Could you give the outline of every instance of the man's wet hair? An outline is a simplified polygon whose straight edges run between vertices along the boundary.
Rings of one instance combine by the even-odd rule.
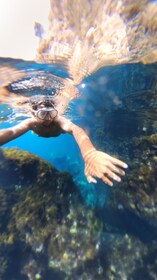
[[[30,103],[32,107],[33,110],[38,110],[41,105],[45,105],[43,106],[50,108],[48,107],[53,107],[55,106],[54,97],[51,95],[33,95],[35,96],[31,96],[30,99]]]

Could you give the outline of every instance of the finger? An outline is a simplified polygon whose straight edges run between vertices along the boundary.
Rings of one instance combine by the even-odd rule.
[[[121,180],[121,178],[117,175],[114,173],[110,171],[106,174],[108,176],[114,180],[118,182],[122,181]]]
[[[116,165],[121,166],[123,168],[128,168],[128,165],[122,161],[115,158],[111,157],[111,162]]]
[[[94,166],[91,164],[90,164],[86,166],[85,171],[86,175],[88,176],[88,175],[96,177],[101,178],[103,174],[103,166],[101,169],[101,166]]]
[[[88,176],[87,179],[88,183],[97,183],[96,179],[91,176]]]
[[[104,183],[110,186],[113,186],[112,180],[111,182],[105,175],[101,178]]]
[[[116,166],[110,162],[109,162],[108,166],[110,169],[111,170],[114,172],[115,172],[121,175],[125,175],[125,174],[124,170],[121,169]]]
[[[116,174],[109,169],[110,168],[105,167],[104,171],[103,172],[105,176],[109,177],[114,180],[118,182],[122,181],[121,180],[121,178]]]
[[[86,165],[85,172],[86,177],[93,175],[94,175],[92,166],[90,165],[88,165],[87,167]]]

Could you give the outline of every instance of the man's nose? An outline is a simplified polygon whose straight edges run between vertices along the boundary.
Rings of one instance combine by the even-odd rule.
[[[51,116],[49,112],[48,111],[45,117],[45,120],[49,120],[50,121],[51,120]]]

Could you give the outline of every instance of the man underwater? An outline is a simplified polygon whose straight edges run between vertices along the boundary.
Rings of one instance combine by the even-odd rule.
[[[54,137],[58,136],[63,133],[68,133],[72,135],[77,143],[84,161],[85,167],[85,175],[89,183],[97,183],[96,178],[101,179],[104,183],[110,185],[108,186],[113,186],[112,180],[119,182],[121,181],[120,175],[125,175],[123,168],[128,168],[127,164],[103,152],[96,150],[85,131],[81,128],[69,120],[59,114],[57,108],[56,104],[50,96],[42,96],[42,98],[37,97],[36,99],[34,95],[34,97],[30,98],[30,108],[31,114],[30,118],[24,120],[20,123],[12,127],[5,129],[0,129],[0,146],[22,135],[31,130],[32,131],[39,136],[46,137]]]

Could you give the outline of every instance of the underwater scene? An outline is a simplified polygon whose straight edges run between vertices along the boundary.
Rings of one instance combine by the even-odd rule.
[[[157,280],[157,274],[157,1],[112,0],[80,0],[76,1],[66,0],[49,0],[50,5],[48,17],[49,24],[46,30],[40,22],[35,22],[34,33],[38,40],[38,46],[31,61],[21,57],[2,56],[0,48],[0,249],[0,280],[148,280]]]

